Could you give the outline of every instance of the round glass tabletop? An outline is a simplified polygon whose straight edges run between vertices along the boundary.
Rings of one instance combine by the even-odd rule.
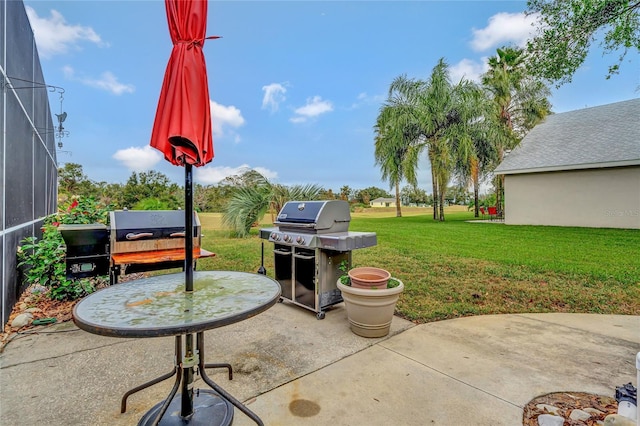
[[[73,320],[79,328],[95,334],[118,337],[154,337],[194,333],[238,322],[262,312],[275,304],[280,296],[280,286],[278,282],[264,275],[231,271],[194,271],[193,292],[189,293],[185,292],[185,273],[161,275],[118,284],[96,292],[81,300],[73,309]]]

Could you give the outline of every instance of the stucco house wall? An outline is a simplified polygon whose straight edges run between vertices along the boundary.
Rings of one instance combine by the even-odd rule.
[[[495,170],[497,175],[504,175],[505,187],[505,224],[520,224],[640,229],[640,98],[625,101],[547,116],[545,121],[533,128]]]
[[[640,166],[618,168],[582,170],[528,174],[516,174],[505,177],[505,223],[515,225],[543,225],[640,229]]]

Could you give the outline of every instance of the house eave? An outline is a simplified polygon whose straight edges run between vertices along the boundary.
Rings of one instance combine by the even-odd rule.
[[[633,159],[635,160],[616,161],[610,162],[594,163],[584,164],[564,165],[540,167],[522,169],[504,170],[498,170],[494,171],[494,174],[499,175],[524,174],[549,172],[566,171],[590,169],[609,168],[619,167],[640,166],[640,159]]]

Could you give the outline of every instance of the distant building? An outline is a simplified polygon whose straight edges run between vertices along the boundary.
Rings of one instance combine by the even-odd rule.
[[[386,198],[380,197],[370,201],[370,206],[373,207],[396,207],[396,199],[394,198]]]
[[[616,103],[552,115],[529,132],[518,146],[504,160],[494,172],[505,176],[505,224],[520,224],[640,229],[640,98]]]

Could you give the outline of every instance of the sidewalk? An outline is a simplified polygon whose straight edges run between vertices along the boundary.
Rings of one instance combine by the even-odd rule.
[[[612,396],[616,386],[635,381],[635,355],[640,349],[640,316],[622,316],[571,314],[532,314],[471,317],[418,325],[394,317],[390,337],[366,340],[350,332],[342,303],[327,313],[325,320],[317,321],[314,313],[284,302],[245,322],[206,332],[206,362],[230,362],[234,368],[234,381],[227,381],[225,372],[212,370],[210,376],[262,418],[266,425],[496,425],[522,425],[522,407],[538,395],[561,391],[580,391]],[[126,414],[120,414],[120,399],[125,391],[171,370],[173,359],[173,338],[121,339],[91,335],[66,322],[47,329],[55,333],[21,336],[9,343],[0,357],[0,425],[135,425],[144,413],[168,394],[172,379],[130,396]],[[237,409],[233,425],[254,424]],[[198,378],[196,387],[206,388]]]

